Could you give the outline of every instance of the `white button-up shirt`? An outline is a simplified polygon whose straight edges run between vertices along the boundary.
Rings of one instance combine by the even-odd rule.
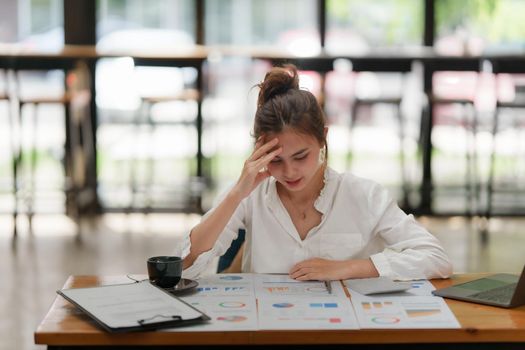
[[[212,262],[214,257],[224,254],[238,234],[240,228],[246,229],[246,238],[242,263],[242,271],[256,273],[287,273],[295,264],[307,259],[316,257],[335,260],[359,259],[370,258],[381,276],[402,280],[426,278],[447,278],[452,272],[452,266],[437,239],[419,224],[415,220],[412,215],[406,215],[389,195],[386,189],[372,181],[360,178],[348,173],[338,173],[328,167],[324,174],[325,185],[314,205],[322,215],[321,223],[309,231],[304,240],[301,239],[277,192],[275,179],[270,177],[264,181],[246,198],[241,202],[217,240],[212,249],[199,255],[193,264],[182,273],[187,278],[197,278]],[[188,256],[191,242],[188,236],[183,251],[183,257]],[[211,209],[204,218],[215,209]]]

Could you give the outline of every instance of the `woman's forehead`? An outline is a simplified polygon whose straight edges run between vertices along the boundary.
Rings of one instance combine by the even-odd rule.
[[[269,140],[270,140],[275,137],[282,139],[293,140],[297,141],[301,140],[303,142],[315,142],[316,140],[314,136],[300,131],[298,131],[291,129],[286,129],[278,133],[268,133],[264,136]]]
[[[278,147],[283,147],[283,151],[289,151],[298,150],[307,147],[318,146],[318,142],[316,138],[312,135],[307,134],[290,130],[285,130],[279,133],[269,133],[265,135],[265,143],[275,138],[279,139],[278,143]]]

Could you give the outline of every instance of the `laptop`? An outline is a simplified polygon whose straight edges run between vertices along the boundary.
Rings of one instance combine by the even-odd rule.
[[[525,304],[525,265],[520,276],[504,273],[491,275],[486,277],[477,279],[472,281],[433,291],[434,295],[448,298],[477,303],[507,308],[517,307]]]

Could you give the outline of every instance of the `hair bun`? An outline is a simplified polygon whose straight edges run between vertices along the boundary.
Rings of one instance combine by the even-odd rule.
[[[285,93],[293,89],[299,89],[299,79],[296,66],[292,64],[288,64],[281,67],[274,67],[266,74],[264,80],[258,86],[260,90],[258,97],[258,106],[261,106],[274,97]]]

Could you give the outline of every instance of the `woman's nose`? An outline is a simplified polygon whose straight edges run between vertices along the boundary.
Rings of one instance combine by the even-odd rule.
[[[286,162],[285,162],[283,166],[283,173],[286,178],[291,179],[295,171],[294,171],[293,167],[290,163]]]

